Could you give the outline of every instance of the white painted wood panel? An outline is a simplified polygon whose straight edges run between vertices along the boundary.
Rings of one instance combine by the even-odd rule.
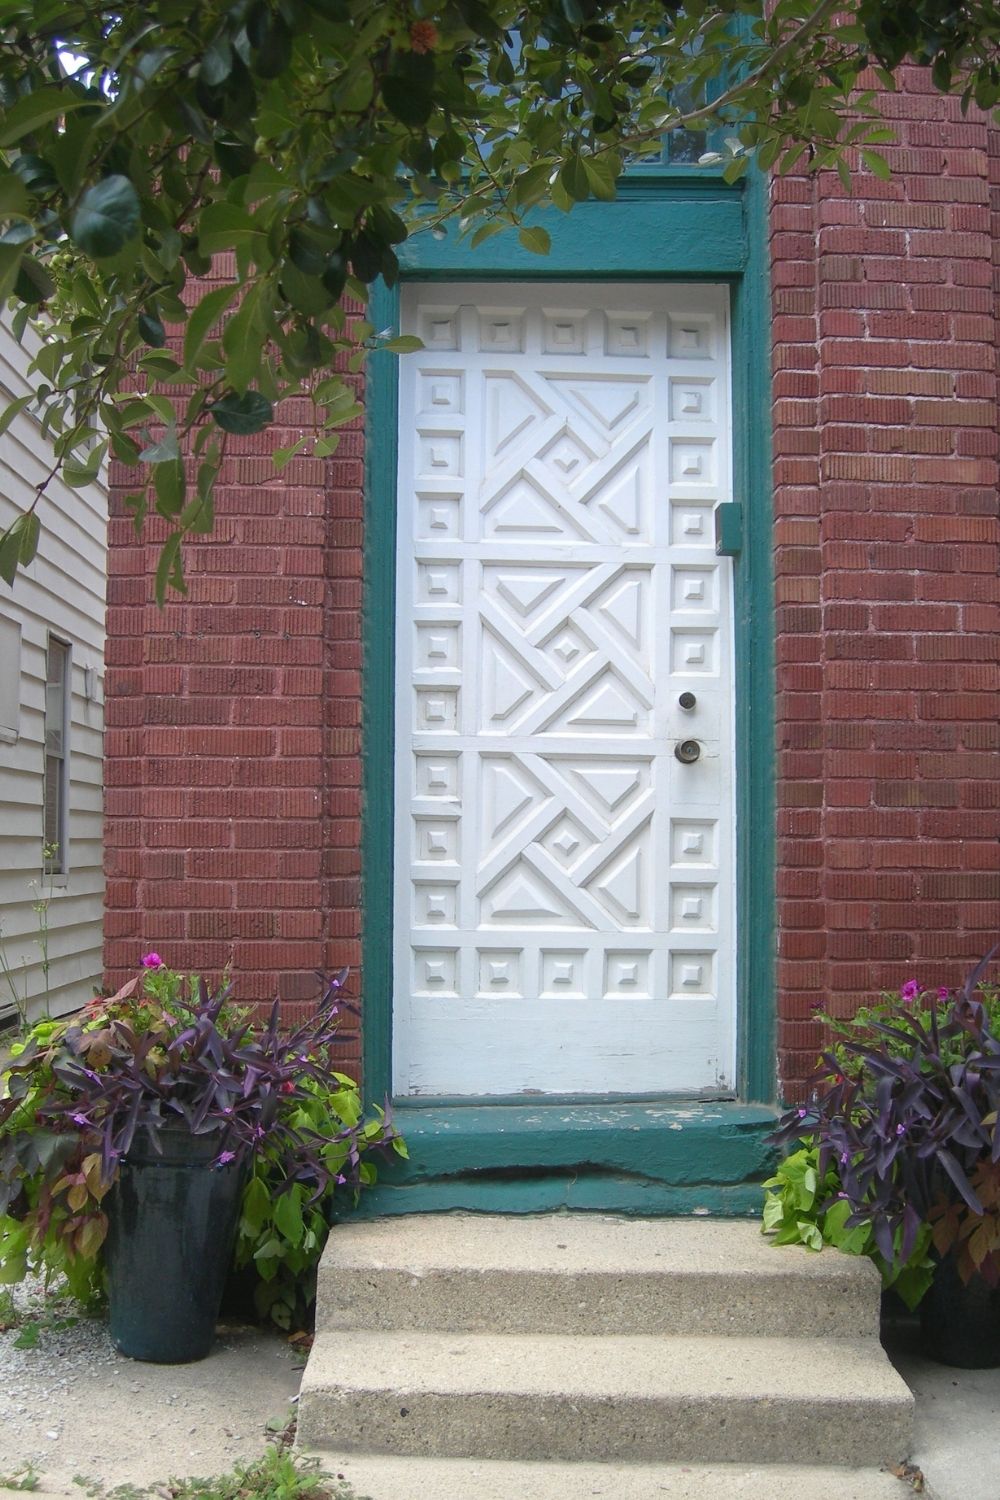
[[[101,981],[104,882],[102,848],[103,663],[104,659],[107,499],[103,482],[74,492],[55,480],[40,505],[43,538],[34,564],[18,573],[13,589],[0,581],[0,645],[17,654],[17,663],[4,665],[17,678],[19,701],[16,728],[0,725],[0,932],[19,994],[27,993],[35,1014],[41,1008],[45,989],[34,901],[50,887],[42,878],[45,658],[48,631],[70,643],[72,659],[68,871],[52,881],[49,909],[49,1003],[54,1013],[69,1010],[88,1000]],[[0,525],[8,525],[51,465],[50,448],[32,414],[22,413],[0,440]],[[0,325],[0,400],[27,392],[28,353]],[[0,1020],[12,1010],[12,999],[6,983],[0,976]]]
[[[424,339],[424,352],[401,361],[397,675],[395,1087],[401,1095],[630,1094],[726,1089],[733,1083],[735,1046],[730,562],[714,555],[713,506],[731,495],[728,292],[717,285],[486,285],[407,287],[402,326]],[[682,766],[673,750],[686,737],[699,740],[701,758]],[[686,690],[698,701],[686,712],[678,701]]]

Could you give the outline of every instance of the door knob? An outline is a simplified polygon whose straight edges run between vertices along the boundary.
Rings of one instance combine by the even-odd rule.
[[[674,752],[677,759],[684,764],[692,764],[699,759],[701,752],[701,745],[697,740],[690,739],[680,741],[676,744]]]
[[[689,691],[685,691],[680,694],[678,699],[678,703],[681,709],[688,711],[692,710],[696,705],[697,701],[695,694]]]

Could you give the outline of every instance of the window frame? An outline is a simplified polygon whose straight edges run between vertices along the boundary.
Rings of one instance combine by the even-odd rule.
[[[72,643],[53,631],[48,631],[46,640],[43,745],[42,827],[43,867],[46,876],[65,877],[69,874],[69,813],[73,652]],[[51,722],[50,703],[55,690],[59,690],[60,748],[55,752],[50,748],[49,732],[57,727]],[[58,763],[56,803],[54,811],[55,839],[50,838],[50,760]],[[61,680],[56,681],[52,674],[53,648],[57,649],[62,658]]]

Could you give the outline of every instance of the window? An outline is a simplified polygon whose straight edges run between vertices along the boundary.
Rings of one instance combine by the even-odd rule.
[[[46,658],[46,687],[44,732],[45,752],[43,827],[44,867],[47,874],[65,874],[68,868],[68,823],[69,745],[71,682],[71,649],[68,643],[49,635]]]

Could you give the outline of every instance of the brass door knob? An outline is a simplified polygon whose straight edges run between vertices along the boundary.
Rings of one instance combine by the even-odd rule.
[[[701,752],[701,745],[697,740],[690,739],[680,741],[676,744],[674,753],[677,759],[684,764],[692,764],[700,758]]]

